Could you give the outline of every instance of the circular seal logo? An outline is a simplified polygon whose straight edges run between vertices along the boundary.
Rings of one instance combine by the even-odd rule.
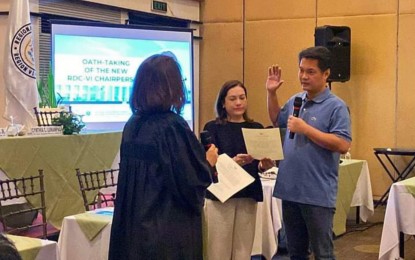
[[[32,33],[32,29],[30,24],[26,24],[19,29],[15,34],[12,41],[11,46],[11,56],[14,63],[17,68],[23,73],[29,77],[36,78],[34,55],[31,33]]]

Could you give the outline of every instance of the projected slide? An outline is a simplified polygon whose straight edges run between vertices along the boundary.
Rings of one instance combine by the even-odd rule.
[[[62,99],[63,103],[71,105],[74,112],[83,116],[83,120],[89,128],[100,125],[96,128],[121,128],[130,116],[131,111],[128,103],[132,89],[133,82],[137,69],[143,60],[154,54],[166,53],[175,56],[181,66],[183,76],[187,91],[187,102],[182,115],[192,128],[193,115],[192,74],[191,33],[171,31],[134,29],[129,28],[70,25],[53,24],[52,31],[53,35],[52,45],[53,67],[55,79],[55,92],[58,99]]]

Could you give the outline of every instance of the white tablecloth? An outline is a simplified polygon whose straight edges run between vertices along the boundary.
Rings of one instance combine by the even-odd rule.
[[[35,260],[52,260],[56,259],[56,260],[60,259],[59,257],[59,253],[58,249],[57,242],[48,240],[43,240],[42,238],[41,243],[42,241],[42,247],[39,252]]]
[[[399,259],[399,233],[402,232],[406,234],[415,235],[415,198],[400,181],[396,183],[392,184],[389,194],[384,221],[379,255],[379,259],[386,260],[395,259]]]
[[[262,184],[264,197],[264,201],[259,203],[257,209],[256,228],[254,242],[253,246],[252,255],[263,255],[267,259],[271,259],[273,255],[277,252],[278,243],[278,239],[277,235],[282,226],[281,204],[281,200],[276,198],[272,196],[275,184],[275,180],[265,179],[261,179]]]
[[[31,238],[29,239],[34,239],[40,241],[41,246],[34,260],[59,260],[59,253],[57,243],[54,241],[47,240],[41,239]],[[15,244],[16,247],[19,252],[22,250],[19,243],[19,236],[12,236],[16,238],[10,240],[17,240]],[[23,237],[21,238],[23,239],[27,239],[29,238]],[[25,249],[28,250],[32,250],[30,249]]]
[[[366,160],[364,160],[357,184],[356,189],[353,195],[352,201],[350,207],[360,207],[360,219],[365,222],[374,214],[374,208],[372,190],[369,171],[368,164]],[[360,161],[362,160],[349,160],[351,163]],[[348,159],[347,161],[343,163],[347,163]],[[341,185],[341,183],[338,184]]]
[[[74,216],[69,216],[64,218],[62,225],[58,243],[59,248],[60,252],[60,260],[86,260],[84,259],[92,260],[108,260],[108,255],[111,227],[111,223],[104,227],[100,233],[91,241],[87,238],[81,229],[76,220]],[[98,210],[108,210],[104,208]]]

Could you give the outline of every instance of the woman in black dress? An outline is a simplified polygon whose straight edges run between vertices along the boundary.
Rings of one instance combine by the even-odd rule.
[[[209,260],[222,259],[250,259],[255,232],[256,214],[257,203],[263,200],[262,186],[259,178],[258,171],[261,168],[267,169],[273,167],[273,162],[269,159],[255,160],[247,152],[241,128],[263,128],[262,124],[255,122],[247,116],[247,91],[244,85],[239,81],[233,80],[225,83],[222,87],[218,95],[215,106],[217,117],[216,119],[207,123],[204,128],[211,134],[213,143],[219,148],[219,154],[225,153],[236,161],[240,165],[255,179],[254,182],[234,195],[223,204],[213,194],[208,191],[205,209],[205,217],[207,224],[207,256]]]

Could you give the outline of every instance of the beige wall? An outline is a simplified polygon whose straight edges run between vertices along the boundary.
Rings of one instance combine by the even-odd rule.
[[[223,82],[230,79],[242,79],[248,88],[250,116],[265,125],[270,125],[266,110],[266,94],[264,84],[269,64],[280,64],[283,68],[283,77],[285,82],[281,90],[280,101],[285,102],[289,97],[300,90],[297,77],[297,54],[302,49],[314,45],[314,30],[316,26],[328,25],[349,26],[351,30],[351,80],[345,83],[332,83],[332,91],[348,103],[351,111],[353,142],[351,150],[352,157],[367,160],[369,164],[374,195],[381,195],[388,187],[390,180],[373,154],[373,147],[392,147],[415,148],[415,108],[413,84],[415,78],[415,0],[387,0],[371,1],[353,0],[347,1],[319,0],[263,0],[259,2],[254,0],[211,0],[201,2],[202,29],[200,91],[201,95],[200,126],[214,117],[213,106],[217,92]],[[410,158],[394,158],[401,167]]]

